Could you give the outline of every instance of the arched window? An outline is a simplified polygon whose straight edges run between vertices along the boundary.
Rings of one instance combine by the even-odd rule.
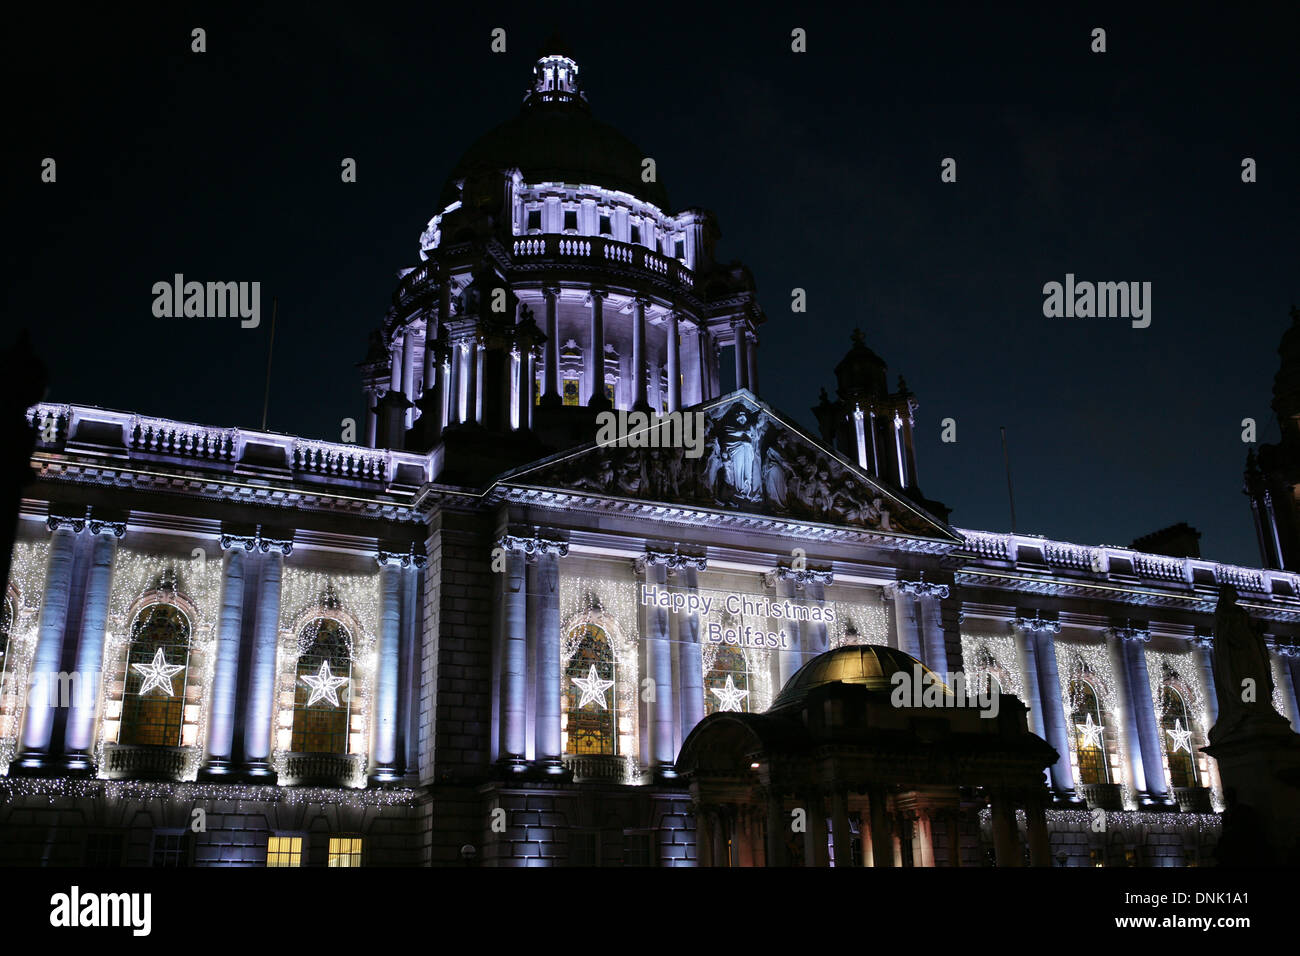
[[[750,711],[748,665],[743,651],[738,648],[725,646],[716,647],[716,653],[703,681],[706,701],[706,715],[721,711],[733,711],[746,712]]]
[[[1192,733],[1187,709],[1182,695],[1172,686],[1167,685],[1162,688],[1162,701],[1161,735],[1168,764],[1171,784],[1175,788],[1196,787],[1198,783],[1191,741]]]
[[[141,746],[181,746],[189,665],[191,625],[185,614],[173,604],[153,603],[140,610],[131,627],[131,637],[126,654],[125,682],[119,744]]]
[[[1079,779],[1081,784],[1105,784],[1110,782],[1103,727],[1096,693],[1088,681],[1081,679],[1070,681],[1070,698],[1073,708],[1071,721],[1074,730]]]
[[[608,636],[601,627],[588,623],[578,626],[571,635],[577,646],[566,667],[564,683],[565,705],[564,716],[565,754],[616,754],[617,686],[615,657]]]
[[[290,750],[297,753],[322,753],[345,754],[349,753],[349,728],[352,706],[352,640],[345,626],[335,619],[321,617],[310,622],[300,634],[299,645],[302,649],[296,669],[295,696]]]

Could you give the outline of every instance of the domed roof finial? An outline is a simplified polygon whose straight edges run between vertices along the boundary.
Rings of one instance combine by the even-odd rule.
[[[533,68],[533,84],[526,98],[526,104],[533,105],[540,103],[585,103],[586,97],[582,90],[579,75],[579,68],[567,44],[555,33],[539,49],[537,60]]]

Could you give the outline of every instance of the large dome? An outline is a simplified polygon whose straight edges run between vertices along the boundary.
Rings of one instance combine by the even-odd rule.
[[[932,673],[924,664],[902,651],[882,645],[847,645],[823,653],[804,664],[789,680],[773,702],[770,710],[799,704],[813,688],[836,682],[862,685],[873,691],[891,692],[893,688],[891,680],[895,673],[902,672],[912,676],[916,667],[921,668],[922,674]],[[942,685],[942,679],[936,674],[935,681]]]
[[[625,192],[656,206],[666,213],[671,212],[666,191],[660,182],[641,182],[642,162],[648,155],[615,129],[593,117],[576,82],[577,66],[566,54],[551,52],[534,68],[535,84],[519,114],[483,135],[462,156],[444,185],[441,199],[444,207],[458,199],[456,182],[475,169],[519,168],[527,182],[561,182],[592,185]],[[567,90],[546,76],[546,66],[550,63],[568,64],[572,72]]]

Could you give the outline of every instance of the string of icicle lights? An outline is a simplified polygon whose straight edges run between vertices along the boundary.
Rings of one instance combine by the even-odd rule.
[[[78,778],[0,777],[0,793],[5,799],[46,797],[52,805],[56,799],[163,800],[198,803],[207,802],[274,803],[292,805],[346,806],[354,808],[415,807],[419,801],[417,792],[409,788],[379,788],[366,790],[310,787],[285,787],[257,785],[123,781]]]
[[[1127,838],[1140,838],[1147,829],[1162,832],[1195,830],[1201,836],[1217,836],[1221,830],[1222,818],[1216,813],[1167,813],[1125,810],[1121,811],[1106,811],[1106,827],[1104,837],[1117,832]],[[1045,814],[1049,828],[1067,832],[1092,832],[1093,816],[1090,810],[1046,809]],[[991,808],[985,807],[979,810],[980,828],[991,828]],[[1024,809],[1016,809],[1016,818],[1019,826],[1028,827]]]
[[[981,689],[986,686],[984,682],[990,675],[998,681],[1002,691],[1025,702],[1021,670],[1015,639],[1009,636],[995,635],[975,635],[961,634],[962,666],[969,685]]]

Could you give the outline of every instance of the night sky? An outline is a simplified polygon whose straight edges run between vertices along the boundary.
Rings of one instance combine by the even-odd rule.
[[[1007,14],[965,9],[811,10],[804,5],[613,4],[415,5],[310,3],[248,13],[204,3],[121,21],[125,7],[25,4],[7,13],[4,336],[27,324],[51,374],[49,398],[224,426],[261,424],[271,296],[279,298],[269,428],[337,441],[342,419],[362,412],[357,365],[387,305],[399,270],[418,261],[417,240],[459,155],[482,133],[516,113],[538,45],[558,29],[581,65],[592,109],[654,157],[674,206],[714,209],[724,232],[718,255],[751,267],[768,317],[759,354],[762,397],[810,427],[819,386],[829,388],[854,326],[918,396],[918,461],[924,493],[948,504],[959,527],[1007,531],[1010,522],[998,426],[1009,432],[1019,531],[1115,546],[1184,519],[1201,530],[1205,556],[1244,564],[1259,562],[1242,476],[1241,419],[1257,418],[1262,442],[1279,435],[1269,403],[1279,340],[1300,297],[1300,156],[1295,23],[1282,20],[1284,7],[1199,9],[1180,4],[1145,13],[1077,6]],[[197,280],[261,281],[265,320],[253,331],[233,319],[155,319],[151,286],[179,272]],[[1134,330],[1126,319],[1044,318],[1042,285],[1071,273],[1087,280],[1152,282],[1152,326]],[[791,288],[807,289],[809,313],[790,314]],[[808,53],[790,53],[791,28],[808,30]],[[506,28],[508,53],[490,53],[490,30]],[[958,160],[958,183],[940,183],[942,158]],[[358,183],[340,182],[341,158],[357,159]],[[57,159],[57,184],[39,182],[43,157]],[[207,29],[207,53],[190,53],[192,27]],[[1259,182],[1242,184],[1241,159],[1256,158]],[[1089,52],[1095,26],[1107,29],[1108,53]],[[940,443],[940,420],[955,418],[958,442]]]

